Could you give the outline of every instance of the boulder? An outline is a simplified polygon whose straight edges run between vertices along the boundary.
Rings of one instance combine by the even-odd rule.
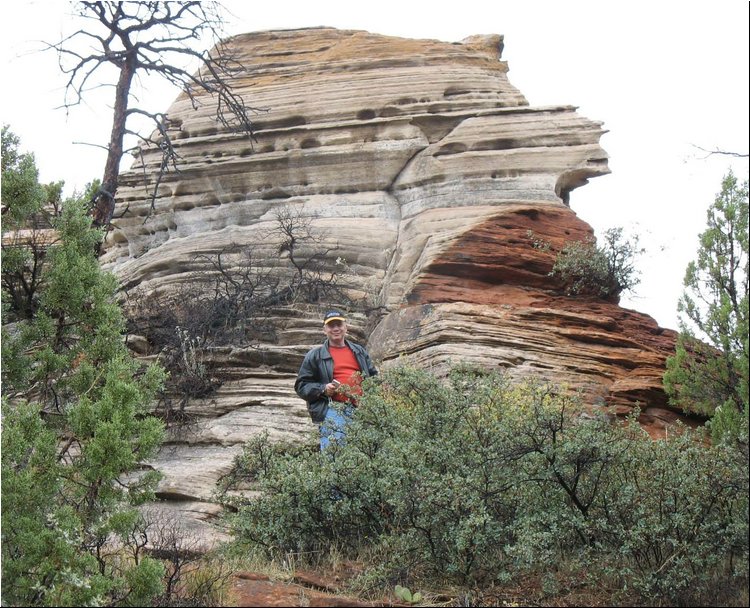
[[[209,98],[196,109],[183,94],[168,109],[170,135],[180,158],[180,170],[163,175],[153,200],[144,194],[143,175],[154,188],[162,159],[158,150],[144,146],[130,170],[122,174],[113,229],[108,235],[101,263],[119,277],[125,290],[137,289],[149,297],[210,288],[210,257],[225,251],[228,265],[242,265],[241,252],[252,252],[260,269],[280,267],[288,262],[275,226],[279,209],[289,209],[315,230],[330,269],[345,268],[350,295],[368,305],[351,311],[353,336],[367,343],[378,365],[389,366],[405,360],[438,370],[465,362],[564,384],[581,392],[587,404],[623,415],[640,405],[644,427],[656,438],[683,415],[670,409],[661,384],[666,358],[673,350],[676,336],[646,315],[619,307],[617,302],[565,296],[562,284],[550,277],[554,254],[533,245],[536,238],[556,247],[592,236],[592,228],[569,207],[570,191],[609,171],[607,154],[600,146],[602,123],[583,117],[570,105],[532,107],[508,79],[501,35],[473,36],[457,43],[388,37],[361,31],[318,28],[243,34],[226,41],[241,69],[231,83],[255,110],[255,139],[221,128]],[[295,373],[307,349],[322,339],[320,310],[331,302],[288,308],[275,319],[276,337],[264,344],[236,344],[212,351],[211,369],[223,379],[217,391],[184,405],[193,420],[190,431],[174,437],[150,465],[165,473],[160,490],[163,499],[212,502],[215,483],[228,470],[242,443],[257,433],[313,441],[315,430],[293,388]]]

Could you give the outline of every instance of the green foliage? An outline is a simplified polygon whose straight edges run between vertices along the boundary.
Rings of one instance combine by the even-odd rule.
[[[422,600],[422,596],[420,592],[412,593],[408,587],[404,587],[400,585],[395,585],[394,593],[399,600],[408,604],[419,604]]]
[[[11,132],[8,125],[2,125],[2,201],[7,210],[3,214],[3,231],[20,228],[28,216],[40,210],[45,198],[45,189],[38,181],[38,172],[33,154],[27,153],[20,153],[18,149],[20,143],[18,137]]]
[[[125,579],[128,591],[127,595],[122,601],[122,605],[140,607],[150,605],[152,599],[158,596],[163,590],[162,579],[165,573],[165,569],[163,564],[157,560],[146,557],[135,566],[125,571]]]
[[[153,473],[125,478],[158,448],[164,435],[161,423],[147,414],[147,408],[163,381],[163,371],[154,365],[144,370],[128,353],[123,340],[124,320],[115,299],[116,279],[100,269],[95,252],[102,234],[93,229],[82,200],[68,200],[54,224],[58,239],[46,252],[45,270],[34,314],[3,327],[2,346],[3,433],[2,438],[2,567],[4,604],[64,606],[124,602],[140,605],[161,588],[159,567],[145,560],[133,564],[119,558],[112,547],[116,537],[125,543],[136,519],[133,507],[153,494],[156,478]],[[21,227],[26,222],[20,213],[15,216]],[[28,205],[25,212],[32,213],[36,207]]]
[[[526,475],[543,483],[525,488],[525,510],[519,520],[519,541],[511,550],[525,563],[554,569],[565,547],[578,547],[574,559],[589,571],[631,587],[645,598],[675,600],[693,595],[694,601],[714,585],[726,561],[735,555],[747,557],[747,462],[733,449],[705,448],[695,434],[685,430],[666,441],[652,441],[638,428],[633,417],[630,427],[613,426],[603,421],[576,423],[559,418],[545,422],[536,416],[532,431],[526,430],[529,445],[535,445],[533,456],[522,463]],[[541,441],[539,429],[545,429],[546,439]]]
[[[623,423],[587,413],[569,393],[533,383],[514,385],[499,375],[458,368],[443,380],[410,368],[395,368],[369,381],[344,443],[322,452],[270,443],[262,436],[247,444],[230,487],[249,482],[262,493],[255,500],[235,501],[238,511],[232,522],[239,541],[265,549],[269,555],[318,552],[333,546],[351,556],[368,554],[369,583],[375,576],[382,586],[438,584],[482,585],[505,582],[528,571],[553,572],[563,563],[587,578],[616,580],[643,600],[705,602],[717,584],[741,587],[747,582],[748,472],[746,456],[727,444],[705,447],[702,436],[684,428],[668,441],[653,442],[633,418]]]
[[[41,278],[44,256],[41,244],[41,233],[34,228],[40,215],[44,215],[44,202],[58,200],[62,184],[53,184],[46,188],[38,184],[38,173],[33,155],[19,153],[19,141],[6,124],[2,129],[2,196],[3,208],[2,231],[2,270],[3,304],[13,316],[28,318],[32,316],[36,307],[36,294]],[[3,317],[7,316],[4,308]]]
[[[748,182],[740,183],[731,172],[723,179],[721,191],[707,213],[707,228],[701,235],[697,259],[689,264],[684,279],[685,291],[679,302],[681,329],[675,355],[668,360],[664,383],[672,403],[686,410],[713,416],[712,424],[714,440],[725,436],[747,440],[748,414],[748,329]]]
[[[550,276],[557,277],[564,283],[566,295],[575,296],[593,296],[607,299],[616,298],[625,291],[631,291],[640,283],[639,274],[635,266],[636,259],[644,250],[638,246],[639,240],[637,236],[626,238],[621,227],[609,228],[604,234],[604,246],[598,246],[594,237],[583,241],[574,241],[567,243],[557,254]],[[534,239],[534,246],[541,249],[550,250],[550,244]]]

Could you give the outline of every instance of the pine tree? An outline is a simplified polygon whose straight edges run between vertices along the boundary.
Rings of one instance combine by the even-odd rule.
[[[29,317],[11,314],[11,302],[3,280],[2,391],[2,605],[53,605],[58,606],[112,604],[143,605],[162,590],[163,565],[149,558],[127,559],[112,548],[125,541],[139,518],[134,506],[152,496],[157,478],[153,473],[135,474],[140,463],[154,454],[163,439],[162,422],[148,415],[147,408],[163,381],[164,371],[156,365],[145,369],[129,354],[123,340],[124,320],[116,299],[117,284],[115,277],[101,270],[94,250],[103,235],[92,227],[83,197],[67,200],[54,223],[55,241],[45,252],[45,271],[39,285],[35,309]],[[32,155],[18,155],[18,140],[3,128],[3,203],[12,231],[25,227],[42,202],[44,190],[38,183]],[[6,191],[6,182],[23,186]]]
[[[712,417],[712,434],[716,440],[725,435],[737,436],[743,429],[746,437],[748,417],[748,182],[740,183],[731,171],[723,180],[721,191],[707,213],[707,228],[701,235],[697,259],[688,265],[684,281],[685,291],[679,302],[681,329],[675,355],[668,360],[664,383],[672,403],[686,410],[698,412]]]

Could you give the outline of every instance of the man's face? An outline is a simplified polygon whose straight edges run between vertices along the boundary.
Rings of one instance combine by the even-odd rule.
[[[324,325],[324,332],[330,341],[335,344],[343,342],[347,329],[346,322],[339,320],[334,320]]]

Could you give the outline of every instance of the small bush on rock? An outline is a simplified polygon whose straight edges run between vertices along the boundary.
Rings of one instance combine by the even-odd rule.
[[[583,241],[571,241],[565,244],[563,248],[557,252],[553,268],[549,275],[562,281],[566,295],[573,296],[590,296],[617,300],[623,292],[633,291],[640,282],[639,272],[636,267],[636,260],[645,250],[639,246],[639,238],[635,236],[626,237],[621,226],[605,230],[603,238],[603,245],[599,246],[593,236]],[[530,231],[529,235],[535,248],[547,251],[551,250],[550,243],[537,239]]]

